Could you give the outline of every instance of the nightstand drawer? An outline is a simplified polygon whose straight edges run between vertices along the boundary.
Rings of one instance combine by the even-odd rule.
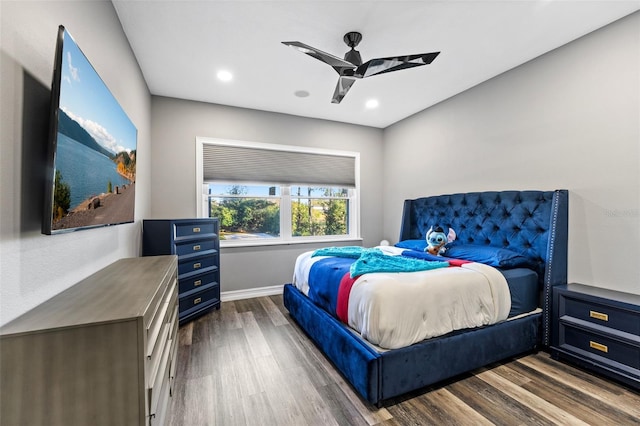
[[[181,257],[191,255],[196,255],[201,253],[210,252],[212,250],[216,250],[217,246],[216,241],[213,237],[209,239],[201,240],[196,240],[180,244],[176,244],[175,248],[176,254]]]
[[[179,292],[182,294],[188,292],[197,288],[204,288],[210,284],[219,282],[219,271],[215,269],[215,271],[200,275],[183,279],[180,280],[179,287]]]
[[[636,369],[640,369],[640,347],[606,336],[595,333],[572,326],[568,324],[560,323],[560,347],[569,346],[631,367]]]
[[[219,285],[215,285],[209,289],[202,292],[191,295],[180,299],[179,304],[179,309],[181,313],[189,313],[192,309],[196,310],[206,306],[210,305],[219,301],[220,295],[220,289]]]
[[[183,222],[175,224],[175,234],[176,238],[192,237],[201,236],[207,234],[212,234],[216,233],[216,224],[210,221],[195,221],[191,222]]]
[[[560,316],[566,315],[592,323],[608,327],[632,334],[640,336],[640,320],[637,314],[615,307],[595,302],[589,302],[570,297],[569,295],[563,295],[564,303],[560,305]]]
[[[203,271],[207,269],[212,267],[217,266],[217,261],[216,256],[205,256],[203,257],[195,258],[185,261],[181,261],[178,265],[178,275],[181,276],[189,273]]]

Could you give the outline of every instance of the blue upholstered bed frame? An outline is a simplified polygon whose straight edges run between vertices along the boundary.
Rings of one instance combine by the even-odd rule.
[[[434,196],[405,201],[401,227],[400,240],[423,239],[429,227],[435,224],[454,228],[457,233],[457,240],[465,244],[485,245],[513,250],[536,262],[539,281],[541,312],[489,326],[454,332],[403,348],[385,351],[377,351],[348,327],[315,305],[291,284],[284,285],[284,304],[294,319],[364,399],[379,406],[384,401],[489,364],[548,345],[550,340],[551,290],[553,286],[566,283],[567,269],[568,196],[567,190],[551,191],[519,191],[481,192]]]

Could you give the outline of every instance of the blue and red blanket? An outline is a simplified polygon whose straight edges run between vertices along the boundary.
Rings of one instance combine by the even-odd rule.
[[[349,297],[351,289],[358,277],[365,273],[386,272],[414,272],[446,267],[458,266],[469,261],[451,259],[406,249],[401,256],[394,256],[386,255],[377,249],[366,249],[352,247],[344,248],[325,248],[314,252],[313,256],[341,256],[339,257],[330,257],[316,261],[311,267],[308,280],[309,284],[308,297],[316,304],[329,313],[343,322],[348,324],[348,313]]]

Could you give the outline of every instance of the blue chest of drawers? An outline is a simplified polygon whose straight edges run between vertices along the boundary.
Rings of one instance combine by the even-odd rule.
[[[567,360],[583,367],[620,381],[636,389],[640,389],[640,296],[577,284],[554,286],[553,323],[552,344],[550,350],[553,358]]]
[[[182,324],[214,308],[220,309],[220,270],[219,247],[219,223],[217,218],[196,218],[198,219],[143,220],[143,256],[149,256],[173,254],[178,256],[178,292],[179,322]]]

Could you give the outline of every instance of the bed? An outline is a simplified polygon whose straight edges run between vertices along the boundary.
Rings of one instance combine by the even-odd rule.
[[[405,200],[398,245],[418,243],[424,239],[429,228],[435,224],[455,229],[458,235],[454,243],[468,249],[491,253],[505,251],[527,259],[526,269],[533,271],[535,277],[536,309],[515,315],[511,311],[508,320],[499,319],[495,324],[459,329],[398,348],[385,348],[371,342],[312,299],[292,283],[284,285],[283,301],[291,316],[340,372],[364,400],[379,406],[390,399],[486,365],[550,345],[551,290],[553,286],[566,283],[567,268],[568,192],[564,190],[551,191],[511,191],[460,193]],[[499,264],[503,275],[516,274],[516,279],[522,269],[521,265]]]

